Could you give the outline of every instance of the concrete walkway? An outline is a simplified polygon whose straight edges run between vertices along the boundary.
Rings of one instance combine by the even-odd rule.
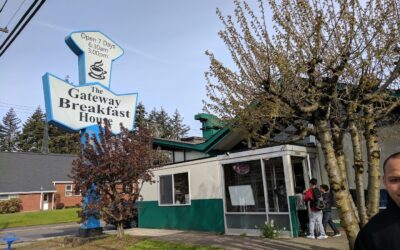
[[[276,240],[271,240],[260,237],[241,236],[223,235],[207,233],[172,230],[151,229],[135,228],[126,230],[125,233],[136,236],[145,236],[164,241],[184,243],[188,243],[198,245],[211,246],[218,247],[229,250],[267,250],[271,249],[282,250],[315,250],[319,249],[324,250],[348,250],[348,242],[346,237],[343,232],[341,237],[330,237],[324,240],[314,240],[301,237],[299,238],[288,238]]]
[[[315,240],[303,238],[287,238],[276,240],[271,240],[260,237],[242,236],[224,235],[199,232],[174,230],[154,229],[135,228],[133,229],[125,229],[125,233],[134,236],[139,236],[151,238],[155,240],[182,243],[187,243],[206,246],[212,246],[230,250],[315,250],[319,249],[324,250],[348,250],[347,239],[343,231],[341,237],[330,237],[324,240]],[[63,236],[70,234],[72,235],[76,234],[77,228],[77,223],[17,228],[7,230],[3,230],[0,234],[8,232],[16,233],[20,237],[27,242],[17,243],[12,246],[24,245],[29,244],[29,241],[41,240],[45,240],[52,237]],[[106,230],[105,233],[111,234],[115,234],[116,230]],[[0,249],[6,249],[4,242],[0,242]]]

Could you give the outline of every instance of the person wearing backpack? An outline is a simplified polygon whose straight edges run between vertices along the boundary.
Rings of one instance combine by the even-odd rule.
[[[341,236],[340,232],[335,225],[332,220],[332,206],[333,202],[331,193],[329,191],[329,186],[324,184],[323,184],[321,185],[320,186],[320,190],[325,204],[325,208],[321,210],[323,211],[323,216],[322,223],[325,231],[326,233],[326,227],[328,223],[334,232],[334,233],[333,237],[337,237]]]
[[[306,237],[311,239],[315,239],[314,233],[314,229],[316,224],[320,234],[317,238],[318,239],[324,239],[328,238],[325,233],[325,231],[322,222],[323,214],[322,209],[324,208],[324,204],[322,195],[320,191],[317,186],[317,181],[314,177],[310,181],[310,187],[305,193],[304,198],[304,202],[309,202],[310,204],[309,219],[309,232],[310,234]]]

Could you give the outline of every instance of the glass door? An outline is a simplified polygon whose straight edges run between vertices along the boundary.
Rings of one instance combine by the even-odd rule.
[[[268,205],[267,216],[268,220],[274,220],[275,225],[283,231],[290,230],[290,222],[288,206],[288,200],[286,186],[286,181],[292,181],[285,179],[284,166],[283,162],[282,157],[272,158],[263,160],[265,168],[265,178],[267,193],[267,201]]]
[[[306,163],[305,165],[306,158],[301,157],[291,156],[291,161],[293,177],[293,181],[294,187],[301,187],[301,190],[305,191],[308,186],[306,180],[306,175],[304,174],[307,170],[306,166],[308,165]]]
[[[225,188],[225,199],[226,209],[225,214],[227,230],[228,233],[253,233],[258,234],[260,230],[256,229],[259,228],[266,222],[266,212],[262,170],[260,160],[254,160],[223,165]]]

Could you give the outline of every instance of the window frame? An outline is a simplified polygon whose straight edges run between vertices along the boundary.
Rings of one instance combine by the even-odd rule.
[[[169,174],[164,174],[160,175],[156,178],[158,178],[157,184],[158,183],[157,187],[158,205],[159,206],[190,206],[191,204],[191,199],[190,180],[190,171],[183,171],[181,172],[177,172]],[[187,175],[189,198],[189,202],[184,204],[177,204],[175,200],[175,180],[174,176],[178,174],[184,174],[186,173]],[[162,176],[172,176],[172,197],[173,203],[163,204],[161,202],[161,197],[160,193],[161,189],[160,180]]]
[[[65,187],[65,197],[72,197],[73,195],[73,193],[72,184],[66,184]],[[70,188],[70,190],[67,189],[68,185]]]
[[[5,201],[10,200],[10,195],[6,195],[8,194],[4,195],[0,195],[0,201]],[[6,198],[3,198],[4,197]]]

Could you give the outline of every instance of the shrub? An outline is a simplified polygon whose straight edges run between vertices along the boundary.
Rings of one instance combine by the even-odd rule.
[[[81,208],[81,205],[77,203],[77,204],[69,206],[65,206],[65,208]]]
[[[58,202],[60,203],[56,203],[55,207],[57,208],[55,209],[63,209],[64,207],[64,203]]]
[[[280,232],[279,228],[274,225],[274,221],[272,220],[268,221],[267,220],[263,226],[262,226],[260,230],[262,234],[265,238],[273,239],[277,238]]]
[[[22,201],[18,198],[13,198],[9,200],[0,201],[0,214],[9,213],[15,213],[20,211],[22,206]]]

